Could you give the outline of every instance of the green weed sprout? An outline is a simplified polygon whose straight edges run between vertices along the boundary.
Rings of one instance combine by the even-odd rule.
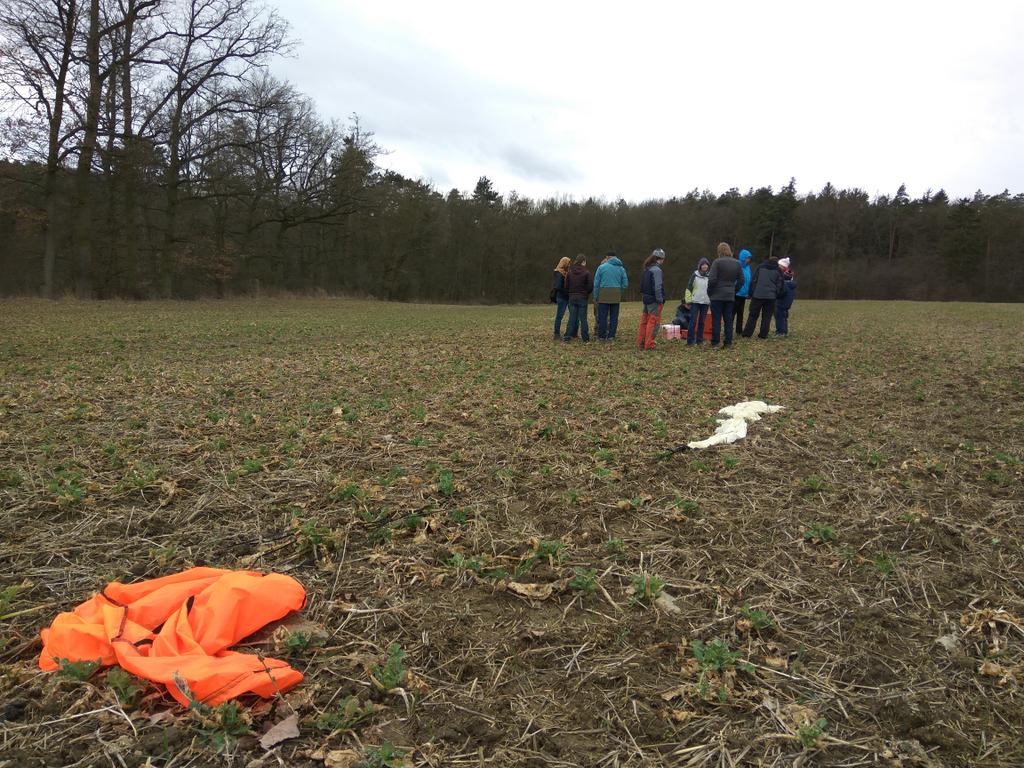
[[[388,691],[401,687],[405,682],[408,674],[404,664],[404,659],[407,655],[396,642],[388,645],[387,658],[383,665],[375,665],[371,673],[371,677],[383,690]]]

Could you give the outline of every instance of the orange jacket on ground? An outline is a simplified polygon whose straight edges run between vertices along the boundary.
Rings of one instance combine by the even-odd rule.
[[[269,623],[303,607],[305,600],[304,588],[289,576],[207,568],[194,568],[178,574],[128,585],[115,582],[71,612],[62,613],[41,634],[43,647],[38,666],[48,672],[57,669],[60,661],[100,661],[103,666],[116,664],[136,676],[166,685],[175,699],[187,707],[189,700],[174,683],[175,675],[185,680],[195,699],[213,707],[247,692],[268,698],[301,682],[303,675],[280,660],[226,650]]]

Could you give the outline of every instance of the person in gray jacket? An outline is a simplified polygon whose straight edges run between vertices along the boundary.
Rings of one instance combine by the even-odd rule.
[[[742,336],[750,338],[753,334],[754,329],[759,313],[761,317],[760,328],[758,335],[761,339],[767,338],[769,326],[775,309],[776,302],[783,292],[784,286],[783,277],[778,267],[778,259],[771,257],[757,267],[751,280],[750,294],[751,298],[749,315]]]
[[[711,347],[718,347],[720,341],[721,323],[724,319],[725,328],[723,348],[731,346],[733,339],[733,315],[736,290],[743,284],[743,271],[740,262],[733,257],[730,246],[722,241],[717,247],[717,256],[708,274],[708,284],[712,322],[712,332]]]

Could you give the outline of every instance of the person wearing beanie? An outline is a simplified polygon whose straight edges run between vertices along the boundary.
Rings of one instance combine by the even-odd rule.
[[[643,309],[640,326],[637,336],[637,346],[639,350],[652,350],[656,347],[655,340],[660,323],[661,313],[665,300],[663,277],[661,266],[666,257],[664,250],[656,247],[643,263],[644,271],[640,286]]]
[[[749,314],[742,335],[748,338],[753,335],[754,329],[760,315],[761,319],[758,337],[762,339],[767,338],[769,326],[775,310],[776,302],[783,292],[783,281],[778,261],[774,256],[759,265],[753,274],[750,289],[751,302]]]
[[[795,275],[791,267],[791,260],[787,257],[779,260],[779,267],[783,281],[783,293],[776,305],[775,314],[776,336],[788,337],[788,322],[790,310],[795,299],[795,293],[797,285]]]
[[[717,256],[708,273],[708,286],[712,323],[712,333],[711,346],[717,348],[720,344],[722,324],[724,320],[724,340],[721,348],[730,347],[733,341],[733,317],[736,292],[743,282],[743,273],[740,261],[733,257],[731,248],[725,241],[717,245]]]
[[[554,323],[554,340],[560,340],[562,320],[568,306],[569,298],[566,289],[566,281],[571,260],[567,257],[562,257],[555,268],[553,278],[553,286],[551,292],[551,301],[556,304],[556,313]]]
[[[705,322],[710,303],[708,288],[708,275],[711,265],[708,259],[703,257],[699,260],[697,268],[690,277],[684,295],[684,302],[690,311],[687,335],[687,345],[691,346],[695,344],[700,345],[704,343],[704,330]]]
[[[736,323],[735,328],[737,336],[742,334],[744,322],[744,312],[749,293],[751,279],[752,275],[751,266],[752,256],[750,251],[746,249],[742,249],[739,253],[738,259],[740,263],[743,274],[743,282],[737,290],[734,308],[734,314]]]
[[[593,290],[596,312],[597,333],[599,341],[610,341],[615,339],[620,307],[624,291],[628,286],[628,276],[622,263],[614,251],[609,251],[602,263],[597,269],[594,277]]]
[[[579,254],[573,261],[572,265],[569,269],[565,283],[565,287],[569,301],[569,317],[565,334],[563,340],[568,343],[576,335],[578,328],[583,342],[589,342],[589,331],[587,313],[587,301],[593,286],[593,278],[590,272],[586,268],[586,258],[584,254]]]

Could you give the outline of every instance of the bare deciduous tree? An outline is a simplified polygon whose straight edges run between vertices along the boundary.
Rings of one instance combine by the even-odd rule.
[[[43,3],[32,0],[9,0],[0,15],[0,83],[4,88],[7,101],[14,106],[15,114],[35,115],[39,122],[7,118],[9,131],[17,123],[24,129],[18,132],[24,154],[40,159],[44,165],[43,192],[46,216],[42,284],[43,296],[52,297],[54,289],[54,270],[58,247],[58,174],[63,161],[74,148],[71,142],[79,127],[75,122],[69,120],[68,98],[69,80],[74,61],[73,46],[80,32],[81,12],[76,0],[49,0]]]
[[[143,130],[155,129],[166,152],[166,166],[164,174],[165,206],[164,235],[159,251],[158,267],[162,295],[173,294],[174,250],[178,244],[177,219],[182,186],[201,163],[205,150],[201,143],[194,140],[202,131],[205,122],[223,113],[241,108],[237,85],[255,70],[264,66],[271,57],[287,51],[292,44],[287,35],[287,23],[275,13],[265,10],[250,0],[183,0],[179,5],[180,12],[167,17],[168,28],[160,59],[165,75],[159,85]]]

